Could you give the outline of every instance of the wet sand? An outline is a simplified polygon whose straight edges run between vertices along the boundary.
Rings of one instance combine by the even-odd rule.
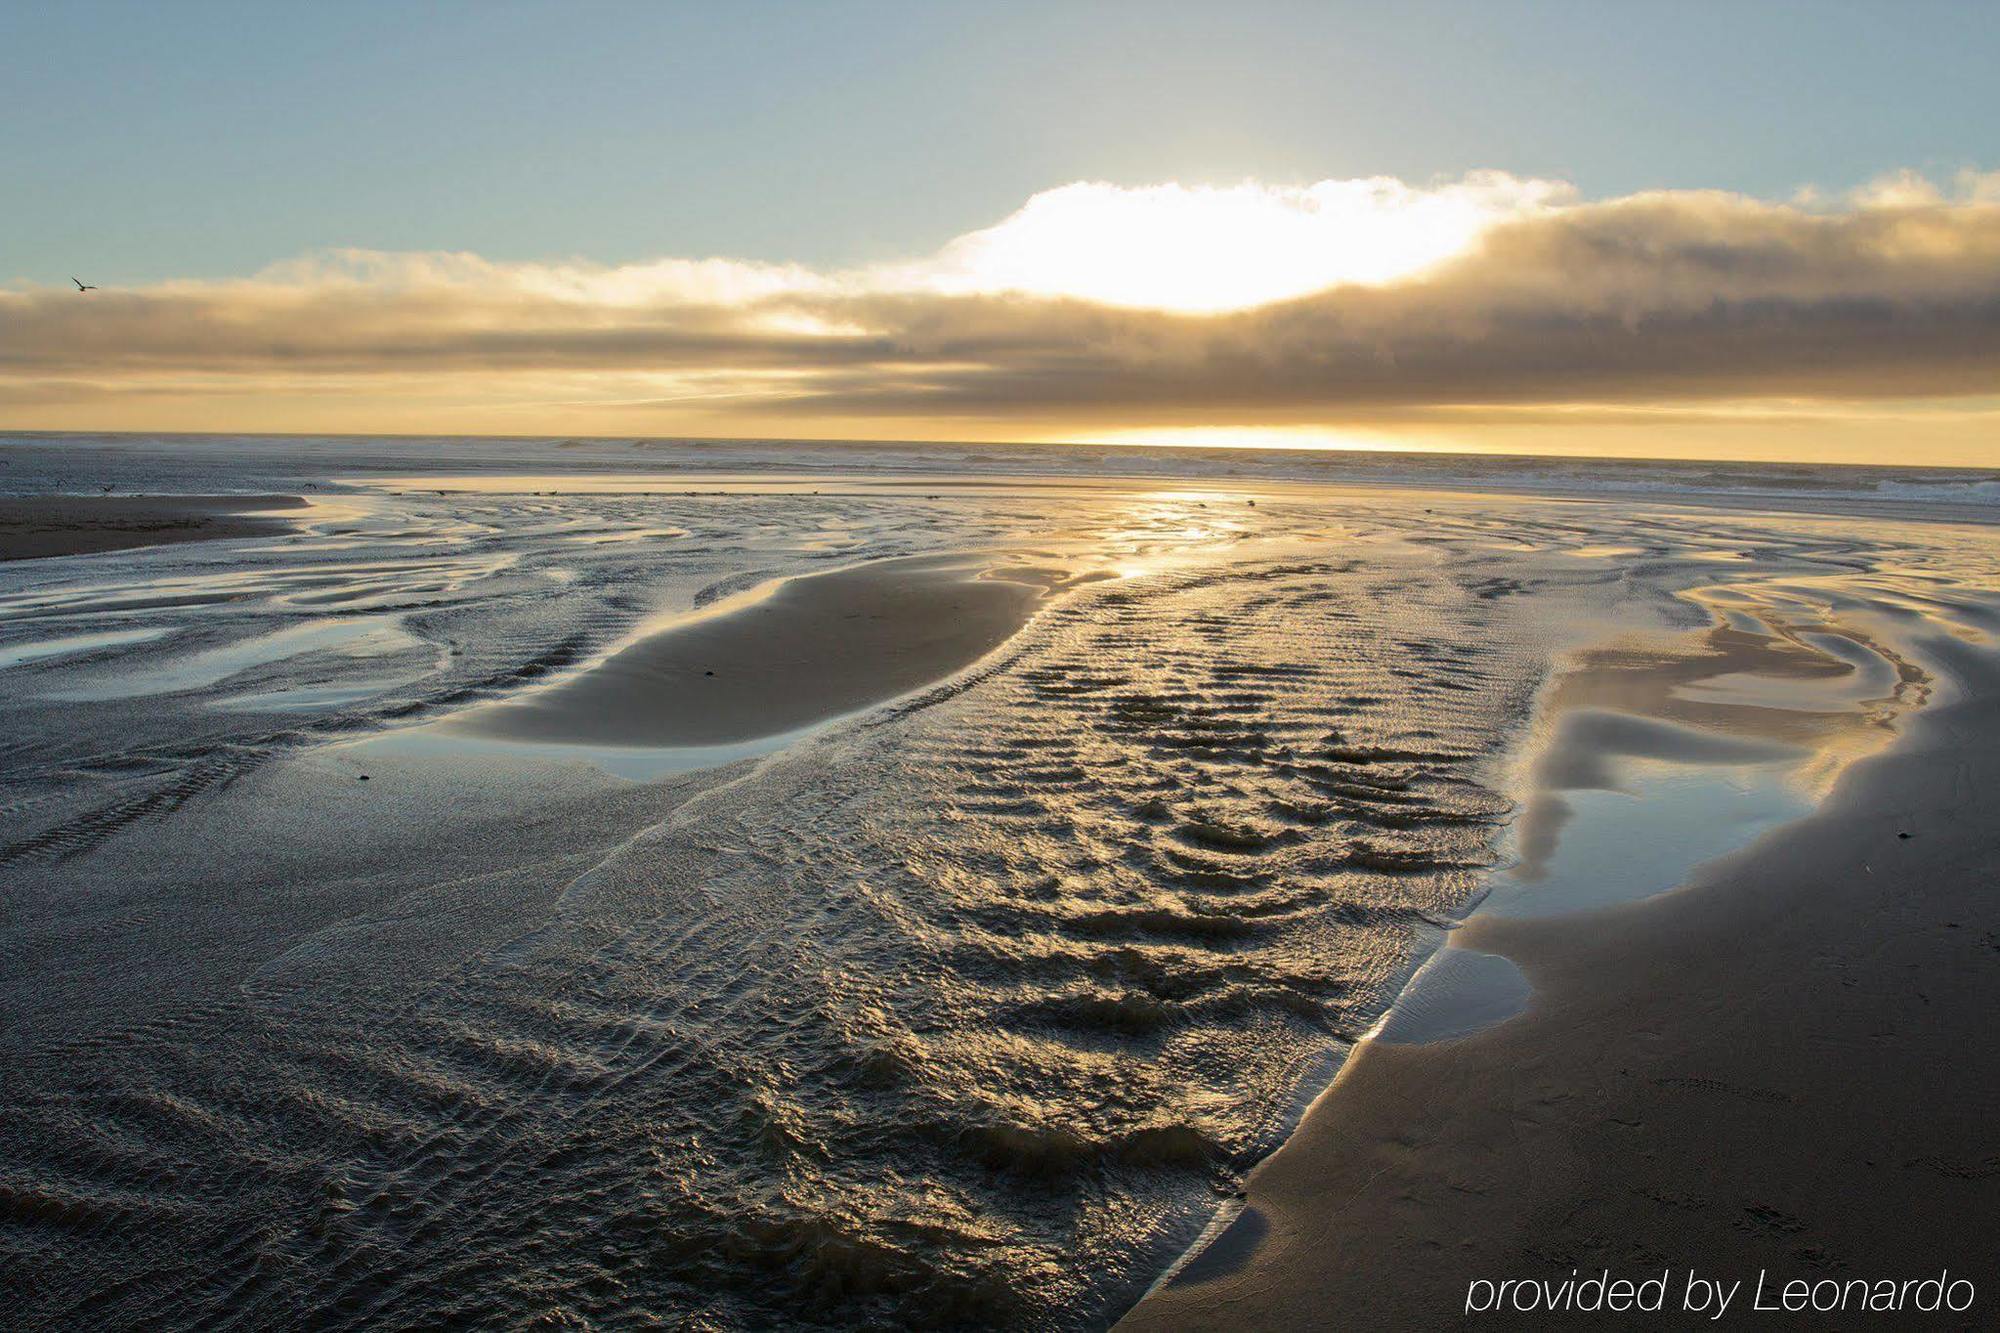
[[[282,519],[254,516],[259,511],[303,507],[304,499],[286,495],[220,495],[87,497],[64,495],[0,497],[0,561],[35,559],[216,539],[268,535],[288,530]]]
[[[1899,744],[1848,769],[1816,812],[1701,870],[1686,888],[1623,907],[1536,919],[1479,916],[1454,936],[1454,946],[1510,958],[1533,985],[1526,1013],[1470,1037],[1424,1044],[1364,1043],[1290,1140],[1248,1178],[1243,1211],[1212,1245],[1125,1317],[1123,1329],[1434,1327],[1461,1320],[1472,1280],[1675,1273],[1745,1280],[1743,1306],[1761,1271],[1770,1282],[1961,1276],[1976,1283],[1980,1302],[1964,1316],[1935,1316],[1940,1327],[1973,1326],[2000,1291],[1990,1238],[2000,1232],[2000,1164],[1992,1133],[2000,1060],[1990,1034],[1990,996],[2000,942],[2000,840],[2000,668],[1987,653],[1941,637],[1929,646],[1958,693],[1909,719]],[[1549,1315],[1483,1315],[1535,1327]]]
[[[357,492],[348,515],[285,539],[12,565],[0,599],[0,703],[11,761],[0,785],[0,1052],[0,1278],[23,1328],[516,1323],[1100,1328],[1128,1308],[1271,1153],[1423,956],[1452,956],[1490,1007],[1365,1048],[1340,1086],[1380,1087],[1370,1159],[1336,1208],[1315,1166],[1282,1219],[1260,1174],[1250,1229],[1306,1250],[1263,1294],[1316,1322],[1410,1326],[1465,1235],[1544,1267],[1605,1237],[1667,1245],[1623,1223],[1618,1134],[1722,1159],[1703,1182],[1662,1161],[1629,1182],[1772,1235],[1776,1262],[1812,1245],[1859,1270],[1886,1252],[1823,1237],[1803,1164],[1759,1174],[1757,1150],[1795,1138],[1813,1087],[1902,1097],[1901,1121],[1951,1121],[1974,1096],[1925,1065],[1945,1038],[1855,1082],[1825,1072],[1868,1048],[1814,1043],[1913,1025],[1912,983],[1866,934],[1786,941],[1824,903],[1851,915],[1860,872],[1828,862],[1770,906],[1666,928],[1607,907],[1602,864],[1637,898],[1804,812],[1824,789],[1777,791],[1821,752],[1874,753],[1876,703],[1907,684],[1891,659],[1915,635],[2000,630],[1991,528],[1517,497],[1142,486],[813,489],[791,471],[724,493],[677,472],[672,493],[567,494],[515,481],[489,493]],[[1533,730],[1547,677],[1614,632],[1619,652],[1571,682],[1538,785],[1555,835],[1537,894],[1583,879],[1577,918],[1501,920],[1444,933],[1495,880],[1515,784],[1497,761]],[[192,471],[180,447],[131,460],[124,491],[315,493],[329,478],[282,471],[319,445],[286,440],[251,474]],[[602,744],[487,742],[448,729],[558,699]],[[1957,1205],[1987,1169],[1896,1122],[1917,1157],[1961,1183],[1884,1195],[1895,1206]],[[730,747],[713,737],[889,697],[894,704]],[[1767,991],[1848,978],[1861,994],[1797,1001],[1798,1041]],[[1654,799],[1657,774],[1701,771],[1705,805]],[[1899,899],[1874,920],[1899,949],[1928,939]],[[1869,872],[1944,849],[1916,824]],[[1218,1249],[1197,1295],[1264,1251]],[[1978,983],[1914,987],[1972,1013]],[[1320,1258],[1372,1280],[1327,1293]],[[474,466],[455,442],[434,448],[437,469]],[[1849,810],[1902,808],[1895,784]],[[1446,1057],[1500,1049],[1471,1073]]]
[[[711,746],[777,735],[881,701],[950,674],[985,655],[1017,632],[1049,592],[1070,580],[1059,571],[958,556],[877,561],[833,573],[794,578],[651,631],[580,675],[520,700],[470,713],[453,728],[470,735],[510,740],[610,746]]]

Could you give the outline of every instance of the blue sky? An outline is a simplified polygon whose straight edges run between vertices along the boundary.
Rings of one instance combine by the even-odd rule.
[[[1714,187],[1779,197],[1808,182],[1842,190],[1888,170],[2000,166],[2000,5],[1919,3],[1169,4],[326,4],[6,4],[0,8],[0,176],[7,180],[0,281],[59,282],[71,271],[108,284],[252,273],[272,261],[325,247],[468,250],[505,261],[578,256],[613,264],[673,253],[844,265],[930,251],[948,237],[996,222],[1037,191],[1069,181],[1293,182],[1388,173],[1415,182],[1481,167],[1570,180],[1589,198],[1659,187]]]

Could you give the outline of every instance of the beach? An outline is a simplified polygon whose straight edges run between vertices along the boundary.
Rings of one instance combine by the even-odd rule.
[[[2000,1329],[2000,161],[2000,5],[1481,3],[601,4],[389,5],[0,4],[0,158],[15,189],[0,234],[0,1333],[367,1333],[395,1329],[1045,1333],[1713,1327]]]
[[[935,1323],[1022,1328],[1432,1326],[1463,1317],[1477,1281],[1570,1276],[1923,1277],[1942,1267],[1992,1289],[1990,1109],[2000,1078],[1979,1034],[1994,982],[1988,754],[2000,714],[2000,557],[1983,475],[1508,460],[1299,459],[1251,451],[1129,450],[1116,471],[1059,450],[652,442],[10,438],[12,505],[122,532],[129,512],[77,508],[83,478],[218,516],[287,507],[268,529],[16,562],[0,584],[0,886],[7,1081],[0,1102],[0,1267],[29,1327],[677,1320],[697,1328]]]

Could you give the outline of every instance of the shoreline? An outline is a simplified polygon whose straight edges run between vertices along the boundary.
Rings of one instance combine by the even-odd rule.
[[[53,558],[218,539],[274,535],[291,529],[284,519],[260,516],[265,511],[306,507],[303,497],[288,495],[81,496],[56,494],[0,497],[0,562]]]
[[[1303,1326],[1333,1317],[1367,1326],[1431,1326],[1460,1315],[1471,1282],[1511,1277],[1560,1281],[1573,1269],[1646,1277],[1668,1268],[1753,1280],[1765,1270],[1808,1278],[1925,1274],[1943,1264],[1999,1295],[1991,1260],[1960,1241],[2000,1225],[2000,1206],[1979,1183],[2000,1172],[1973,1108],[2000,1092],[2000,1059],[1979,1057],[1978,953],[2000,948],[2000,914],[1979,892],[2000,870],[2000,851],[1969,832],[1992,821],[1979,779],[2000,779],[2000,660],[1942,637],[1926,646],[1949,665],[1955,695],[1914,712],[1889,748],[1851,763],[1814,810],[1701,867],[1679,888],[1620,905],[1526,919],[1475,914],[1440,948],[1487,952],[1518,966],[1532,985],[1524,1013],[1463,1037],[1408,1044],[1359,1042],[1280,1147],[1252,1170],[1233,1216],[1209,1227],[1118,1323],[1120,1329]],[[1907,1089],[1929,1069],[1961,1070],[1967,1086],[1935,1107],[1911,1104]],[[1831,972],[1842,1021],[1830,1021],[1814,1003]],[[1902,932],[1875,939],[1879,914],[1901,913]],[[1718,1152],[1712,1133],[1726,1123],[1740,1142]],[[1958,992],[1939,1014],[1935,991]]]

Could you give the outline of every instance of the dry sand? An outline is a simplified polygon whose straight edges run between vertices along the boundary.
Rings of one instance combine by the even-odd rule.
[[[1057,572],[965,557],[884,560],[821,575],[791,579],[745,605],[691,618],[647,635],[579,676],[521,700],[471,714],[454,726],[470,734],[514,740],[603,745],[665,746],[718,745],[780,734],[893,697],[972,663],[1011,637],[1065,576]]]
[[[1691,1268],[1751,1285],[1764,1270],[1772,1280],[1932,1277],[1945,1268],[1976,1283],[1980,1299],[1966,1316],[1931,1316],[1939,1328],[1985,1322],[2000,1290],[1991,1239],[2000,1233],[2000,1155],[1992,1127],[2000,1101],[2000,1048],[1992,1040],[1990,992],[2000,961],[2000,801],[2000,666],[1963,645],[1941,644],[1961,695],[1912,717],[1898,746],[1849,768],[1816,813],[1703,870],[1687,888],[1623,908],[1537,920],[1478,917],[1454,942],[1513,959],[1535,988],[1527,1013],[1470,1038],[1427,1045],[1364,1044],[1288,1143],[1249,1178],[1245,1210],[1219,1240],[1125,1318],[1124,1329],[1434,1327],[1461,1320],[1470,1280],[1684,1272]],[[1549,1316],[1483,1316],[1539,1326]]]
[[[34,559],[212,539],[269,535],[288,529],[281,519],[251,516],[256,512],[304,506],[300,497],[281,495],[213,495],[85,497],[66,495],[44,495],[0,498],[0,561]]]

